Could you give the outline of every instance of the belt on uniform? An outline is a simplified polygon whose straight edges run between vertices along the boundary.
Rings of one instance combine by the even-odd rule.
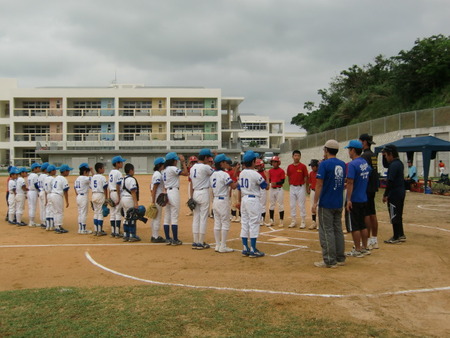
[[[194,189],[194,191],[199,191],[204,190],[209,188],[200,188],[198,189]]]
[[[177,189],[177,190],[180,188],[176,187],[170,187],[172,188],[167,188],[167,190]]]
[[[217,196],[218,199],[221,200],[225,200],[225,197],[221,196]]]
[[[305,184],[300,184],[298,185],[292,185],[295,186],[303,186]]]
[[[281,189],[281,187],[272,187],[272,189]]]
[[[247,195],[247,197],[251,198],[255,198],[257,196],[253,195]]]
[[[109,191],[111,192],[116,192],[117,190],[116,189],[112,189],[112,190]]]
[[[77,194],[83,196],[86,194],[83,193],[79,193],[81,194]]]

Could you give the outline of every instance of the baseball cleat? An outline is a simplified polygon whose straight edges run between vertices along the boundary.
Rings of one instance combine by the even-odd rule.
[[[255,250],[250,252],[249,257],[252,258],[257,258],[265,256],[266,255],[262,252],[256,249]]]
[[[197,250],[201,250],[210,248],[210,245],[204,242],[202,243],[198,243],[196,250],[197,248]]]
[[[393,237],[389,239],[384,241],[384,243],[389,244],[395,244],[400,243],[400,240],[398,239],[396,239]]]
[[[317,226],[315,221],[313,221],[311,225],[308,229],[311,230],[313,230],[317,228]]]
[[[193,242],[192,245],[192,249],[197,249],[197,247],[201,244]]]
[[[132,236],[129,238],[129,242],[134,242],[141,241],[141,238],[138,236]]]
[[[220,253],[227,253],[234,252],[234,249],[230,248],[226,246],[221,246],[218,251]]]
[[[165,239],[164,239],[160,236],[156,237],[158,238],[152,237],[151,238],[151,243],[165,243]]]
[[[354,249],[351,250],[353,251],[347,252],[344,254],[349,257],[363,258],[364,256],[361,252]]]
[[[305,229],[306,227],[306,225],[304,221],[301,221],[301,224],[299,228],[301,229]]]
[[[182,245],[182,241],[180,240],[172,240],[171,245],[173,246],[177,246]]]
[[[250,255],[250,251],[248,250],[242,250],[241,253],[243,257],[249,257]]]
[[[297,221],[293,220],[288,227],[291,228],[295,228],[296,226],[296,222]]]

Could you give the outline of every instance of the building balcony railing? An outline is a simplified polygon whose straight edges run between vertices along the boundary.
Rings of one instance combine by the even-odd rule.
[[[170,111],[170,115],[173,116],[183,116],[187,117],[194,116],[216,116],[218,115],[218,111],[217,109],[207,108],[193,108],[195,109],[190,108],[186,109],[182,108],[171,108]]]
[[[190,132],[187,131],[183,132],[175,132],[170,134],[170,139],[173,141],[214,141],[218,140],[218,133],[216,132],[203,133],[199,132]]]
[[[114,116],[115,112],[114,108],[89,108],[85,109],[75,108],[67,108],[67,116],[72,117],[86,117],[107,116]]]
[[[14,116],[19,117],[31,117],[40,116],[45,117],[60,116],[64,115],[62,109],[48,108],[50,109],[31,109],[19,108],[15,108],[14,111]]]
[[[39,162],[41,162],[41,158],[40,157],[28,158],[15,157],[13,165],[15,166],[22,167],[30,167],[32,163]]]
[[[148,108],[134,108],[136,109],[128,108],[119,108],[119,116],[166,116],[167,112],[167,110],[163,108],[154,108],[156,109]]]
[[[63,139],[63,134],[61,133],[15,133],[14,136],[14,141],[21,142],[34,142],[36,141],[41,142],[58,141],[62,141]]]
[[[119,141],[155,141],[160,140],[165,141],[168,134],[164,133],[157,133],[149,132],[147,133],[141,132],[137,133],[119,133]]]
[[[109,141],[114,141],[115,139],[115,134],[113,133],[66,133],[67,141],[78,141],[83,142],[88,141],[92,142]]]

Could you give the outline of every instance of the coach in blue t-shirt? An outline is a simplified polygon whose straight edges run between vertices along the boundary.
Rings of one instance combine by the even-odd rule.
[[[347,203],[346,208],[348,212],[346,215],[348,226],[348,230],[352,233],[352,237],[354,242],[354,249],[346,254],[348,256],[361,258],[371,253],[367,248],[368,235],[368,231],[365,224],[365,219],[367,203],[367,186],[371,169],[367,161],[360,156],[363,149],[362,143],[358,140],[351,140],[346,148],[352,161],[348,163],[347,184]],[[361,246],[362,239],[362,248]]]
[[[324,150],[324,154],[325,160],[320,163],[317,174],[316,191],[312,208],[312,214],[316,213],[317,206],[319,207],[317,214],[319,218],[319,238],[322,249],[323,261],[314,263],[315,266],[322,267],[334,268],[340,265],[345,265],[345,246],[341,220],[343,200],[343,194],[345,175],[345,163],[335,157],[340,148],[338,142],[334,140],[329,140],[325,143]]]

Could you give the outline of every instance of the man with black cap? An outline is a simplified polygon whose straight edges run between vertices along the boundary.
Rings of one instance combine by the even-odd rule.
[[[395,145],[389,144],[382,149],[383,156],[389,164],[387,178],[387,185],[383,197],[383,203],[388,203],[388,208],[393,230],[393,237],[388,240],[383,241],[388,244],[395,244],[401,241],[406,241],[406,237],[404,235],[402,218],[405,195],[405,189],[403,176],[404,166],[402,162],[400,161],[397,148]]]
[[[372,135],[366,134],[361,134],[359,138],[363,146],[363,152],[361,156],[369,165],[371,169],[367,189],[367,199],[365,223],[368,231],[368,250],[379,248],[377,237],[378,229],[378,223],[375,205],[375,197],[379,187],[378,166],[378,161],[377,157],[370,148],[372,144],[375,144]]]

